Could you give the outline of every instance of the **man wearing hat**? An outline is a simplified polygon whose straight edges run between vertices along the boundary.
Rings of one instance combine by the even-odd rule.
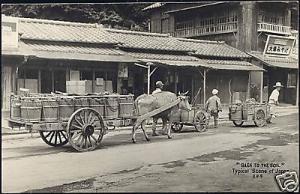
[[[156,88],[152,93],[152,94],[156,94],[157,93],[162,92],[162,91],[164,84],[163,85],[162,81],[157,81],[156,84]]]
[[[218,124],[218,112],[222,111],[220,98],[217,96],[218,92],[218,90],[217,89],[213,89],[212,92],[213,96],[210,97],[207,101],[205,106],[206,110],[206,112],[210,113],[210,115],[214,117],[214,127],[217,128]]]
[[[269,104],[271,105],[270,110],[270,114],[271,112],[272,117],[275,117],[275,112],[276,114],[275,107],[276,106],[280,105],[279,104],[278,98],[280,93],[279,93],[282,87],[283,87],[280,82],[276,82],[276,84],[272,87],[276,87],[275,88],[272,92],[269,98]]]

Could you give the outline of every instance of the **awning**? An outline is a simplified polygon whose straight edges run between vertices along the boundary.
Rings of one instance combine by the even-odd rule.
[[[90,61],[113,62],[136,62],[135,59],[127,55],[123,52],[119,50],[113,48],[97,47],[93,47],[81,44],[81,45],[72,44],[64,43],[42,43],[44,44],[38,43],[30,43],[20,42],[20,47],[24,50],[30,50],[30,53],[32,53],[33,57],[39,58],[50,59],[78,60]]]
[[[265,70],[252,64],[246,61],[228,60],[220,60],[204,59],[200,59],[196,57],[187,55],[178,55],[162,54],[146,53],[130,52],[126,52],[130,55],[138,60],[146,63],[149,62],[165,65],[174,66],[182,66],[187,67],[185,66],[196,67],[203,67],[209,69],[230,70],[251,71],[263,71]]]
[[[201,60],[204,65],[205,63],[207,68],[215,69],[220,70],[228,70],[245,71],[264,71],[264,69],[250,63],[246,61],[227,60],[215,60],[205,59],[201,59]]]
[[[297,69],[299,68],[299,64],[298,60],[292,57],[281,58],[277,57],[271,57],[263,56],[262,53],[254,52],[250,52],[247,54],[249,54],[255,58],[262,62],[266,65],[272,67],[280,68]]]
[[[144,63],[150,62],[164,65],[177,66],[193,66],[195,67],[200,66],[204,66],[204,65],[200,63],[199,59],[195,57],[187,55],[164,54],[153,53],[135,52],[134,52],[127,52],[127,54],[136,59],[142,62],[146,62]]]

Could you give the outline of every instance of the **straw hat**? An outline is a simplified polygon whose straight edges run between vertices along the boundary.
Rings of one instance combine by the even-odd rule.
[[[164,83],[163,85],[162,81],[157,81],[156,83],[156,87],[163,87]]]
[[[219,92],[218,91],[217,89],[213,89],[212,92],[213,95],[215,95]]]
[[[283,87],[281,84],[281,82],[276,82],[276,84],[272,87]]]

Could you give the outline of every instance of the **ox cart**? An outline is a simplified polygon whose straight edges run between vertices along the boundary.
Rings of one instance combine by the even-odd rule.
[[[11,99],[10,117],[8,120],[10,127],[23,127],[30,131],[38,131],[43,141],[48,145],[56,147],[63,146],[69,142],[72,147],[78,151],[90,151],[96,149],[100,144],[103,137],[109,130],[113,130],[117,126],[128,126],[134,123],[134,128],[138,127],[146,120],[179,104],[181,100],[180,98],[159,108],[142,115],[137,116],[135,115],[133,95],[103,95],[69,96],[58,94],[30,94],[26,96],[20,95],[11,95]]]
[[[205,131],[207,129],[209,121],[210,116],[204,109],[201,105],[197,105],[199,106],[194,106],[193,105],[192,110],[188,111],[189,110],[179,110],[179,112],[175,115],[174,116],[173,124],[172,124],[171,128],[173,132],[179,132],[182,130],[183,126],[183,125],[194,126],[196,130],[196,131],[201,132]]]
[[[26,130],[39,132],[42,139],[48,145],[56,147],[63,146],[69,142],[73,148],[79,151],[88,151],[93,150],[98,147],[103,137],[107,132],[109,130],[113,130],[117,126],[127,126],[131,124],[131,120],[127,118],[133,115],[133,95],[101,95],[71,96],[52,94],[31,94],[27,95],[12,95],[10,101],[11,99],[10,117],[8,121],[10,127],[25,127]]]
[[[268,123],[270,122],[271,118],[270,109],[270,105],[266,103],[259,103],[249,100],[243,103],[240,102],[232,104],[229,107],[229,120],[231,120],[235,126],[242,126],[244,122],[251,121],[253,121],[256,126],[260,127],[264,126]]]

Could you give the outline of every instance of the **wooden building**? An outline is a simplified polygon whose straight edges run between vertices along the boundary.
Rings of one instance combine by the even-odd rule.
[[[162,80],[165,84],[165,89],[176,93],[188,91],[191,98],[197,104],[203,103],[210,94],[213,88],[218,88],[222,99],[224,103],[229,103],[231,99],[230,93],[233,93],[234,98],[240,96],[244,99],[249,88],[249,73],[255,71],[263,71],[263,69],[251,64],[249,55],[230,46],[224,42],[191,40],[183,38],[177,38],[164,34],[120,30],[104,28],[95,24],[88,24],[58,21],[2,16],[2,50],[2,110],[8,110],[10,105],[9,100],[11,93],[18,93],[20,88],[27,88],[33,93],[67,92],[66,87],[68,81],[88,80],[91,84],[90,93],[97,93],[106,91],[123,94],[131,93],[137,96],[144,93],[151,93],[154,89],[156,80]],[[239,72],[237,77],[236,71]]]
[[[264,51],[268,37],[272,35],[287,37],[293,36],[297,39],[299,18],[298,2],[292,1],[204,1],[206,2],[194,3],[157,3],[147,7],[143,10],[150,12],[150,31],[157,33],[167,33],[175,37],[182,37],[186,38],[206,40],[225,41],[227,44],[239,49],[250,53],[253,51],[259,55],[264,55]],[[264,97],[270,95],[272,84],[278,81],[287,82],[289,74],[293,74],[293,79],[297,79],[298,59],[292,60],[288,57],[283,57],[280,54],[271,56],[270,60],[278,62],[278,56],[281,57],[280,62],[288,64],[292,62],[297,64],[291,67],[284,65],[275,66],[271,65],[266,61],[261,61],[263,58],[253,55],[253,63],[263,67],[267,67],[265,73],[251,73],[252,77],[251,83],[256,84],[261,91],[268,92],[260,96],[261,101],[265,100]],[[294,95],[292,99],[288,99],[283,96],[288,96],[291,91],[296,94],[298,86],[283,90],[282,102],[296,104],[299,96]],[[285,74],[285,78],[279,77],[277,78],[276,74],[280,74],[281,70],[289,73]],[[285,88],[290,87],[285,84]],[[268,86],[268,90],[263,89]]]

